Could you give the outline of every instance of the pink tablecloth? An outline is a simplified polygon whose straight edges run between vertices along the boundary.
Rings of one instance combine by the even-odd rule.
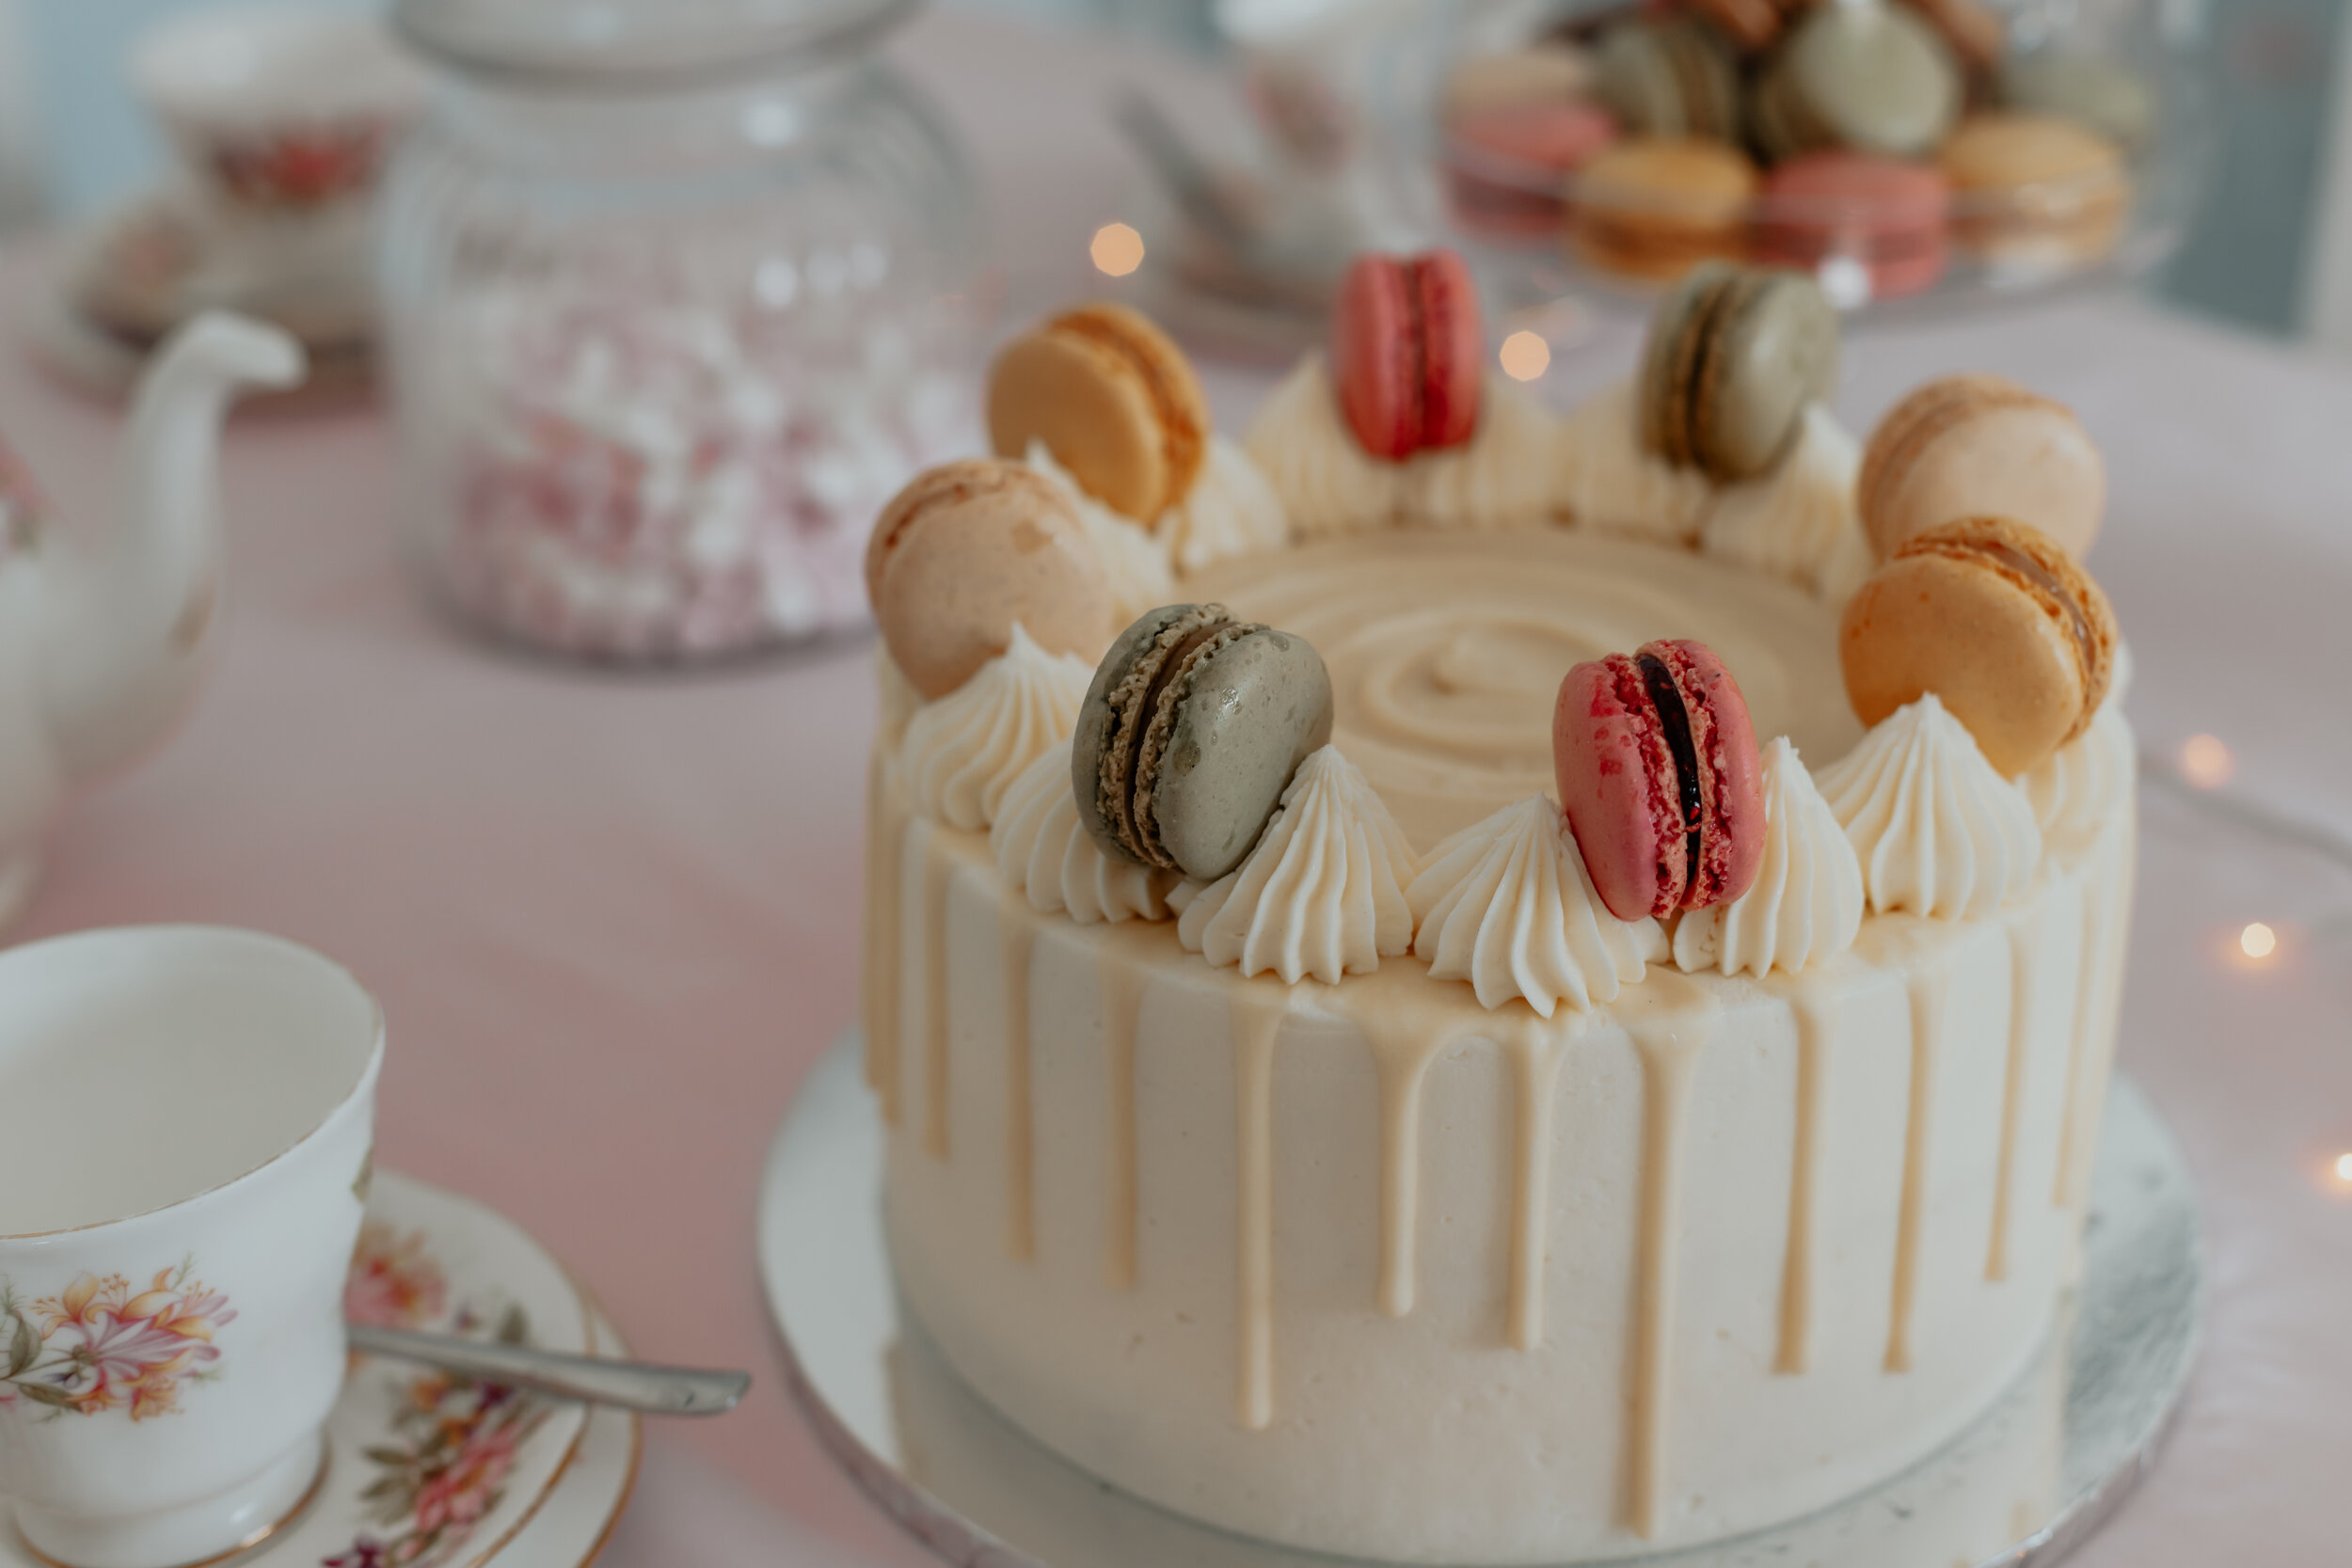
[[[301,937],[347,960],[386,1000],[393,1037],[381,1111],[387,1163],[482,1196],[516,1216],[575,1265],[644,1354],[755,1367],[765,1382],[737,1417],[654,1430],[644,1487],[610,1559],[620,1565],[914,1560],[814,1448],[781,1394],[752,1262],[753,1196],[764,1148],[800,1073],[852,1017],[860,780],[871,721],[863,645],[697,678],[615,679],[488,652],[427,615],[394,560],[389,433],[373,413],[240,423],[225,459],[234,575],[225,656],[193,720],[153,765],[81,802],[52,841],[48,884],[21,937],[108,923],[186,919],[240,923]],[[2328,1172],[2352,1141],[2352,940],[2314,928],[2352,904],[2352,878],[2151,798],[2123,1057],[2179,1131],[2203,1186],[2214,1263],[2210,1338],[2184,1421],[2148,1487],[2080,1558],[2089,1568],[2342,1563],[2352,1549],[2352,1187]],[[2233,747],[2248,792],[2351,832],[2352,374],[2284,350],[2110,302],[1850,341],[1844,409],[1864,423],[1911,382],[1950,368],[2000,370],[2074,402],[2111,455],[2112,531],[2095,554],[2138,657],[2130,711],[2153,750],[2210,730]],[[944,98],[983,163],[1019,316],[1087,288],[1086,236],[1122,210],[1131,178],[1100,113],[1117,79],[1145,74],[1180,100],[1211,90],[1190,69],[952,15],[918,23],[899,53]],[[13,355],[0,359],[0,423],[72,519],[103,511],[116,416],[54,391]],[[1626,368],[1631,341],[1621,328],[1557,364],[1546,391],[1562,402]],[[2283,931],[2279,958],[2258,971],[2228,959],[2236,928],[2258,918]],[[1211,377],[1227,425],[1242,420],[1264,380],[1237,372]],[[39,255],[0,258],[0,309],[23,304]]]

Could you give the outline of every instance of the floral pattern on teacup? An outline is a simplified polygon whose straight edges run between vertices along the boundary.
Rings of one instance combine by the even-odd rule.
[[[523,1446],[549,1414],[546,1405],[504,1385],[435,1371],[407,1381],[394,1405],[391,1433],[363,1454],[378,1473],[361,1493],[383,1533],[360,1533],[344,1552],[322,1560],[322,1568],[429,1568],[452,1556],[503,1497],[506,1480]],[[414,1272],[429,1271],[437,1283],[438,1268],[422,1251],[422,1233],[411,1233],[393,1249]],[[495,1338],[509,1344],[529,1342],[528,1323],[520,1307],[509,1307],[498,1324]],[[461,1311],[452,1328],[469,1333],[482,1322],[469,1311]],[[369,1298],[379,1303],[394,1298],[375,1293]]]
[[[446,1309],[448,1284],[445,1271],[430,1252],[423,1230],[405,1232],[383,1221],[372,1219],[363,1224],[346,1280],[342,1308],[346,1322],[373,1327],[412,1328],[423,1326],[441,1317]]]
[[[247,137],[220,139],[211,148],[211,166],[221,183],[235,199],[257,205],[284,208],[312,208],[373,185],[393,131],[389,121],[364,119],[273,129]]]
[[[4,443],[0,443],[0,559],[18,552],[28,552],[37,546],[50,507],[24,461]]]
[[[155,1273],[146,1290],[135,1291],[126,1275],[81,1274],[57,1293],[24,1305],[10,1284],[0,1283],[0,1407],[22,1402],[47,1408],[51,1418],[70,1413],[90,1416],[126,1407],[133,1421],[177,1412],[183,1388],[221,1376],[221,1353],[213,1342],[216,1330],[237,1317],[228,1299],[195,1277],[192,1258]]]

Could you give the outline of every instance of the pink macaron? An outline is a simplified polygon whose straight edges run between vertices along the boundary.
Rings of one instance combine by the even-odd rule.
[[[1771,170],[1756,206],[1752,250],[1759,262],[1818,273],[1825,262],[1842,257],[1861,265],[1874,298],[1891,298],[1923,292],[1941,277],[1947,260],[1948,185],[1943,174],[1932,166],[1845,150],[1828,150],[1797,156]]]
[[[1418,451],[1467,443],[1477,426],[1485,342],[1475,286],[1461,257],[1448,249],[1410,257],[1366,254],[1353,261],[1333,306],[1329,367],[1342,412],[1362,448],[1374,456],[1399,462]]]
[[[1448,189],[1456,216],[1478,231],[1534,238],[1557,234],[1565,206],[1565,178],[1619,137],[1617,122],[1604,107],[1583,99],[1563,99],[1504,104],[1461,111],[1448,124],[1446,156]]]
[[[1664,641],[1573,667],[1562,684],[1553,720],[1555,767],[1561,800],[1597,891],[1613,914],[1629,921],[1726,902],[1748,891],[1760,867],[1765,829],[1761,761],[1745,701],[1734,678],[1712,651],[1695,641]]]

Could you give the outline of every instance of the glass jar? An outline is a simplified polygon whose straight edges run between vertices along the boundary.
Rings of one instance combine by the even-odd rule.
[[[405,468],[407,541],[433,591],[464,614],[512,640],[592,658],[677,659],[723,656],[823,633],[863,620],[862,550],[878,509],[914,470],[982,449],[977,367],[986,293],[975,188],[957,146],[921,97],[871,52],[907,0],[398,0],[395,26],[439,71],[432,108],[389,170],[377,243],[388,359]]]

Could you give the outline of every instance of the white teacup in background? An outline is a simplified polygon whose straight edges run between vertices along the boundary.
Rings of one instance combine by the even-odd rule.
[[[295,332],[326,372],[318,388],[365,381],[374,326],[368,243],[374,198],[387,158],[423,106],[423,76],[374,13],[271,0],[187,9],[139,36],[126,65],[132,87],[178,152],[176,176],[107,223],[68,286],[75,310],[111,340],[147,346],[202,308],[228,308],[257,315]]]
[[[0,1490],[33,1549],[72,1568],[167,1568],[208,1560],[262,1538],[300,1509],[323,1470],[322,1427],[345,1375],[341,1294],[363,1211],[384,1030],[377,1004],[345,970],[307,948],[259,934],[199,926],[99,930],[0,951]]]
[[[392,139],[416,117],[423,93],[421,74],[392,40],[378,16],[278,2],[206,8],[181,16],[142,36],[129,64],[135,88],[172,139],[201,194],[230,208],[253,214],[312,210],[366,195],[374,184]]]

